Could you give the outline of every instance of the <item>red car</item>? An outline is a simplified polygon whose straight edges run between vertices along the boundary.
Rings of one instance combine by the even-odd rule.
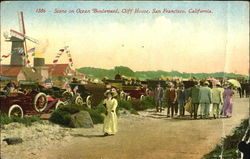
[[[63,102],[60,101],[60,99],[53,99],[52,97],[46,96],[46,94],[40,92],[40,93],[33,91],[29,93],[27,93],[17,92],[6,95],[2,92],[0,96],[1,115],[3,113],[7,113],[9,117],[15,116],[22,117],[25,115],[41,114],[46,113],[57,108],[59,105],[63,105]]]
[[[145,87],[139,86],[124,86],[122,87],[123,93],[124,91],[127,95],[127,100],[131,100],[129,99],[133,98],[142,100],[146,95],[147,97],[147,89]]]

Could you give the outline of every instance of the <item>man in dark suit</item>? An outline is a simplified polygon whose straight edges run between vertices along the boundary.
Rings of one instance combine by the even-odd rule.
[[[154,95],[156,107],[156,111],[158,112],[162,112],[162,108],[163,94],[163,89],[160,84],[159,82],[157,85],[157,86],[154,91]]]
[[[184,116],[184,113],[185,109],[184,111],[185,99],[186,99],[185,94],[186,96],[185,90],[183,85],[180,85],[178,90],[177,91],[177,100],[179,108],[179,116]]]
[[[190,90],[190,96],[192,100],[192,108],[193,112],[191,113],[191,117],[192,117],[192,113],[195,113],[194,114],[194,119],[197,119],[197,114],[199,103],[200,99],[199,101],[199,96],[200,88],[198,86],[198,82],[196,81],[195,80],[194,85]]]

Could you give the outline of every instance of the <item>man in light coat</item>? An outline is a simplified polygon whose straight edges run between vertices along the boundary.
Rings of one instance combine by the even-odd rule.
[[[204,115],[205,113],[205,116],[206,120],[209,116],[210,105],[212,102],[212,93],[211,88],[208,87],[209,83],[206,81],[205,83],[204,81],[204,86],[200,88],[199,96],[200,102],[200,114],[202,119]]]
[[[222,90],[220,88],[220,84],[218,83],[212,90],[212,98],[213,110],[212,108],[213,117],[216,118],[216,117],[219,118],[220,116],[221,108],[220,106],[223,102]]]

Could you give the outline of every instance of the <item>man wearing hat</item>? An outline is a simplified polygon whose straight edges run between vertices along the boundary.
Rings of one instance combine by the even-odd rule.
[[[213,110],[212,108],[213,116],[214,118],[218,118],[220,117],[221,107],[220,107],[223,102],[223,96],[222,96],[223,94],[221,89],[220,88],[221,84],[219,83],[217,83],[215,87],[212,88],[212,98]]]
[[[104,94],[104,95],[106,98],[105,100],[104,98],[103,104],[106,109],[106,111],[105,115],[103,128],[104,134],[104,136],[114,135],[117,131],[117,120],[116,109],[118,105],[118,103],[116,99],[114,98],[117,94],[116,92],[111,90],[107,90]]]
[[[163,94],[163,88],[162,88],[160,83],[158,83],[157,86],[154,91],[154,95],[156,107],[156,111],[158,112],[162,112],[162,108]]]
[[[206,82],[204,82],[204,86],[200,88],[199,96],[200,102],[200,114],[202,119],[204,115],[205,113],[205,116],[206,120],[209,116],[210,105],[212,102],[212,93],[211,88],[207,87],[209,86],[209,84],[206,80]]]
[[[194,119],[197,119],[197,113],[199,106],[200,99],[199,98],[200,89],[198,85],[198,81],[194,81],[194,86],[190,88],[190,91],[189,91],[191,99],[192,99],[192,105],[191,118],[193,114],[194,112]]]
[[[177,92],[175,88],[175,85],[173,83],[169,83],[169,87],[171,88],[167,89],[166,93],[167,95],[166,97],[168,98],[166,99],[168,104],[167,116],[169,117],[170,111],[171,108],[171,117],[175,116],[174,115],[174,111],[176,116],[178,111],[178,106],[176,104],[177,96]],[[177,110],[176,108],[177,106]]]

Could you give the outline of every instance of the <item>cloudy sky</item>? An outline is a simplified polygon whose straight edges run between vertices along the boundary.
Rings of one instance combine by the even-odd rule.
[[[74,1],[58,2],[54,1],[50,2],[14,2],[5,2],[1,3],[1,55],[9,54],[11,45],[4,41],[3,33],[12,29],[19,31],[18,12],[23,10],[27,35],[37,39],[40,43],[38,45],[28,42],[28,48],[36,47],[36,51],[42,53],[46,60],[46,62],[51,64],[59,49],[66,45],[70,46],[70,48],[75,68],[84,67],[112,68],[120,65],[127,66],[136,71],[159,70],[163,70],[167,71],[176,70],[182,72],[219,72],[223,71],[244,74],[248,74],[249,66],[249,4],[245,2],[170,2],[124,2],[80,2]],[[90,10],[94,8],[101,9],[118,9],[120,13],[116,14],[98,13],[99,14],[89,13],[84,14],[70,13],[54,13],[54,9],[63,10],[76,10],[79,8],[82,10]],[[171,10],[185,10],[186,14],[180,13],[163,13],[153,14],[152,9],[162,10],[166,9]],[[122,9],[138,9],[151,11],[148,14],[122,13]],[[189,9],[211,10],[213,13],[188,13]],[[59,60],[59,63],[67,63],[67,56],[63,54]],[[37,13],[36,10],[40,8],[47,11],[44,13]],[[1,64],[8,64],[10,59],[5,59]]]

